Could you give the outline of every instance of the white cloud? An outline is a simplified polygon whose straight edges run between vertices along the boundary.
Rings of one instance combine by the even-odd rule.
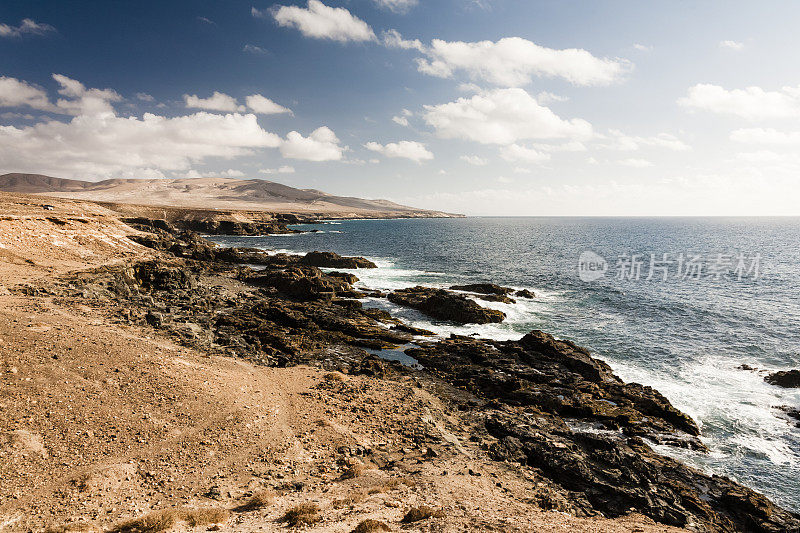
[[[391,29],[382,33],[382,40],[384,45],[390,48],[409,49],[413,49],[424,53],[426,49],[419,39],[409,40],[404,39],[400,33],[397,30]]]
[[[285,114],[283,113],[294,114],[290,109],[280,105],[269,99],[259,94],[255,94],[246,97],[246,104],[249,109],[258,114]]]
[[[403,109],[401,114],[392,117],[392,121],[402,126],[408,127],[409,125],[408,117],[414,116],[413,113],[407,109]]]
[[[198,16],[197,19],[198,21],[209,25],[215,26],[218,24],[212,20],[206,17],[200,16]]]
[[[268,50],[258,46],[250,44],[246,44],[241,51],[257,55],[265,55],[270,54]]]
[[[342,159],[343,153],[346,148],[341,146],[338,139],[332,130],[325,126],[323,126],[313,131],[308,137],[304,137],[296,131],[292,131],[288,133],[286,139],[281,143],[280,148],[281,153],[285,158],[315,161],[337,161]]]
[[[512,171],[516,174],[528,174],[532,173],[532,170],[528,168],[522,167],[515,167]]]
[[[720,48],[728,49],[738,51],[743,50],[745,47],[744,43],[739,42],[731,40],[724,40],[719,43]]]
[[[633,46],[634,49],[641,52],[648,52],[653,50],[653,47],[648,45],[644,45],[639,43],[635,43]]]
[[[516,144],[512,144],[501,148],[500,153],[502,158],[508,161],[522,161],[532,163],[539,163],[550,159],[550,154],[539,151],[535,149]]]
[[[53,79],[60,85],[59,94],[66,97],[58,99],[55,103],[51,103],[45,91],[16,78],[0,77],[0,107],[29,107],[34,109],[62,114],[76,115],[83,114],[113,114],[112,102],[123,100],[121,96],[111,89],[86,89],[80,82],[59,74],[52,74]]]
[[[318,0],[308,0],[307,9],[296,6],[278,6],[270,11],[274,19],[280,26],[297,28],[304,36],[319,39],[328,39],[342,42],[355,41],[369,41],[376,40],[376,36],[368,24],[353,15],[346,8],[335,8],[327,6]],[[252,8],[252,14],[257,17],[266,17],[266,12]]]
[[[484,166],[488,164],[488,160],[480,157],[476,155],[461,155],[460,159],[471,165],[478,166]]]
[[[414,141],[401,141],[396,143],[390,143],[383,145],[376,142],[369,142],[364,145],[368,150],[374,151],[380,153],[385,156],[391,158],[405,158],[419,163],[425,160],[431,160],[435,156],[426,148],[424,144]]]
[[[139,92],[135,94],[135,95],[138,100],[149,102],[153,102],[155,98],[151,95],[147,93],[141,92]]]
[[[737,129],[730,134],[731,140],[738,142],[750,144],[766,144],[788,146],[800,146],[800,131],[781,131],[770,128],[751,128],[747,129]]]
[[[226,94],[215,91],[211,97],[203,99],[195,95],[191,95],[185,94],[183,97],[187,108],[195,108],[214,111],[232,112],[239,111],[245,111],[245,107],[238,104],[236,99]]]
[[[556,144],[534,143],[533,147],[538,150],[549,152],[582,152],[588,150],[585,144],[579,141],[571,141],[564,143]]]
[[[478,93],[482,92],[482,88],[474,83],[460,83],[457,87],[458,91],[468,93]]]
[[[245,173],[239,170],[235,169],[227,169],[227,170],[216,172],[203,172],[202,175],[204,177],[223,177],[240,178],[245,176]]]
[[[412,8],[418,5],[418,0],[373,0],[379,7],[387,9],[396,13],[402,14],[406,13]]]
[[[69,121],[45,120],[26,127],[0,126],[0,167],[10,171],[46,173],[58,176],[88,178],[164,176],[164,172],[186,172],[195,164],[211,158],[233,158],[250,154],[256,149],[279,147],[281,138],[260,128],[255,114],[217,114],[202,112],[170,118],[147,113],[141,117],[118,117],[111,103],[122,99],[113,90],[87,88],[78,81],[59,75],[53,75],[60,86],[60,97],[55,104],[50,104],[45,92],[18,80],[0,82],[0,87],[11,88],[22,93],[12,91],[13,100],[4,92],[0,107],[22,100],[28,107],[48,108],[52,107],[62,113],[76,115]]]
[[[494,90],[440,105],[425,105],[424,120],[443,138],[458,138],[470,140],[485,144],[497,144],[506,145],[528,139],[585,139],[592,136],[592,126],[583,119],[566,120],[559,117],[548,108],[541,105],[523,89],[512,88]]]
[[[515,87],[530,83],[532,76],[563,78],[575,85],[592,86],[607,85],[620,79],[632,67],[628,61],[620,59],[597,58],[584,49],[567,49],[557,50],[541,46],[520,37],[508,37],[497,41],[463,42],[449,42],[438,39],[433,40],[430,47],[420,50],[428,57],[417,59],[418,71],[437,77],[450,78],[458,71],[462,71],[475,80],[481,80],[498,86]]]
[[[503,176],[500,176],[496,178],[496,180],[499,184],[500,183],[506,184],[513,183],[515,179]]]
[[[52,26],[48,24],[38,23],[31,19],[26,18],[17,26],[11,26],[0,22],[0,38],[18,38],[27,35],[47,35],[45,34],[56,32],[56,29]]]
[[[56,107],[67,114],[77,115],[113,115],[114,111],[111,103],[122,100],[121,96],[111,89],[88,89],[78,81],[59,74],[53,74],[53,79],[60,85],[59,94],[68,98],[57,100]]]
[[[653,163],[645,159],[635,158],[631,158],[627,159],[619,160],[619,164],[630,167],[637,168],[643,168],[652,167]]]
[[[648,137],[634,136],[627,135],[618,130],[610,130],[611,144],[605,145],[605,148],[624,151],[632,151],[639,150],[643,147],[656,147],[679,151],[691,150],[691,147],[673,135],[666,133],[661,133],[655,136]]]
[[[54,111],[55,107],[50,101],[46,92],[42,89],[31,85],[24,81],[9,77],[4,76],[0,78],[0,107],[28,107],[39,110],[46,111]]]
[[[276,174],[288,174],[295,173],[295,168],[291,166],[285,165],[275,169],[272,168],[268,169],[260,169],[259,171],[260,173],[269,175]]]
[[[783,154],[768,150],[758,150],[760,151],[740,153],[736,155],[737,159],[750,163],[763,164],[786,163],[796,163],[799,157],[795,154]]]
[[[541,104],[545,104],[555,102],[564,102],[569,100],[569,98],[552,93],[544,91],[537,94],[537,101]]]
[[[739,89],[728,90],[720,86],[709,84],[698,84],[688,89],[687,96],[679,99],[678,104],[687,108],[698,109],[723,114],[730,114],[752,120],[784,118],[794,118],[800,116],[800,87],[784,87],[779,91],[768,91],[756,86]]]

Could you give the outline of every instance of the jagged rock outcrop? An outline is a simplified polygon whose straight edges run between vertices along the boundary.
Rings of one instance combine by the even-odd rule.
[[[471,323],[481,324],[502,322],[505,318],[505,314],[501,311],[484,308],[468,298],[460,294],[456,294],[443,289],[438,289],[418,286],[392,292],[387,297],[391,302],[414,308],[436,319],[447,320],[464,324]]]
[[[300,259],[300,264],[311,266],[327,268],[343,268],[347,269],[366,268],[377,268],[376,264],[362,257],[344,257],[332,252],[324,252],[314,251],[308,253]]]
[[[497,285],[492,283],[474,283],[476,284],[454,285],[449,289],[483,294],[506,295],[514,292],[514,289]]]
[[[795,369],[787,371],[780,371],[769,374],[764,378],[767,383],[786,388],[800,388],[800,370]]]
[[[437,343],[423,343],[420,348],[405,350],[425,367],[443,379],[486,400],[484,408],[486,430],[498,440],[491,450],[496,458],[527,464],[573,493],[570,499],[576,511],[596,510],[610,516],[621,516],[634,509],[662,523],[706,531],[796,531],[800,524],[798,516],[777,507],[765,497],[726,478],[706,475],[653,451],[643,439],[676,446],[704,449],[696,424],[653,388],[620,381],[607,364],[595,359],[585,349],[534,330],[518,341],[494,341],[455,336]]]

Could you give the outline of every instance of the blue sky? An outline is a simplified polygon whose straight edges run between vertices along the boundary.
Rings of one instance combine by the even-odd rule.
[[[452,0],[255,1],[59,2],[5,0],[0,6],[0,172],[25,171],[73,178],[230,176],[268,179],[340,194],[387,198],[412,205],[482,215],[577,215],[800,214],[800,59],[796,27],[800,6],[792,2],[679,2]]]

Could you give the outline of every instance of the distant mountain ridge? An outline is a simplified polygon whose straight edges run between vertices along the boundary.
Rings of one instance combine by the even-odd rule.
[[[59,178],[36,174],[10,173],[0,176],[0,191],[5,192],[42,195],[95,201],[155,206],[281,212],[336,217],[386,218],[391,217],[445,217],[460,216],[437,211],[418,209],[379,199],[375,200],[331,195],[315,189],[299,189],[271,181],[255,179],[215,178],[150,179],[110,179],[97,182]]]

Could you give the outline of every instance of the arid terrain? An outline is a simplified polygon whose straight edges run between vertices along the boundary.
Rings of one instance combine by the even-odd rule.
[[[401,205],[385,200],[372,200],[331,195],[314,189],[299,189],[262,179],[208,178],[174,179],[113,179],[97,182],[63,179],[35,174],[10,173],[0,176],[0,192],[38,194],[55,197],[80,199],[102,202],[178,208],[207,208],[213,204],[215,210],[251,211],[257,213],[288,213],[320,218],[399,218],[460,216],[437,211],[424,210]]]
[[[616,519],[604,518],[596,507],[620,515],[618,504],[598,498],[603,476],[616,476],[621,503],[634,493],[642,473],[615,473],[613,453],[642,454],[635,467],[676,477],[664,486],[683,491],[675,511],[665,509],[664,521],[683,512],[700,530],[736,530],[731,520],[752,520],[764,532],[794,519],[761,497],[728,481],[704,477],[654,455],[635,436],[585,463],[578,463],[585,437],[570,433],[559,416],[536,410],[541,436],[517,422],[503,426],[502,417],[528,416],[502,397],[481,399],[449,374],[433,343],[419,353],[433,373],[383,363],[355,347],[403,336],[401,330],[380,330],[343,299],[304,302],[252,286],[265,281],[237,268],[175,256],[210,253],[201,240],[175,241],[169,233],[149,234],[122,223],[118,212],[91,202],[2,194],[0,200],[0,463],[0,531],[281,531],[289,529],[321,531],[676,531],[628,508]],[[250,335],[225,337],[218,320],[215,343],[207,340],[204,320],[218,316],[221,308],[185,307],[197,295],[227,304],[231,325],[243,301],[266,302],[285,320],[302,322],[301,311],[324,328],[259,330],[260,342]],[[583,386],[588,418],[606,416],[591,394],[622,394],[649,404],[651,419],[633,432],[693,425],[692,421],[645,389],[628,388],[605,376],[610,393]],[[554,467],[569,469],[559,476],[546,465],[511,459],[515,441],[532,455],[542,434]],[[712,499],[720,489],[726,496],[713,509],[679,485],[688,477],[705,484]],[[604,367],[566,346],[556,345],[580,372],[605,372]],[[131,293],[128,285],[118,285],[133,264],[149,265],[133,277],[148,291]],[[333,307],[358,318],[332,325],[324,321]],[[476,353],[488,348],[473,340],[455,340]],[[654,488],[653,498],[674,498],[670,488]],[[171,252],[156,250],[162,239],[171,244]],[[639,411],[627,410],[626,420],[636,421]],[[642,502],[641,509],[651,513],[658,508]],[[293,267],[266,275],[285,276]],[[187,280],[186,264],[197,270]],[[335,291],[352,291],[344,282]],[[467,370],[479,377],[485,369]]]

